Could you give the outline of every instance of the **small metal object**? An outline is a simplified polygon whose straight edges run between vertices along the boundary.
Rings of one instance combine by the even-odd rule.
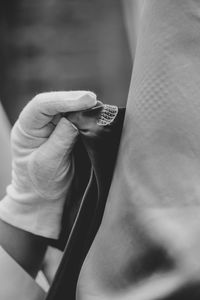
[[[103,107],[103,108],[99,116],[99,118],[97,122],[97,125],[102,126],[106,126],[111,124],[115,119],[118,113],[118,107],[113,105],[104,104]]]

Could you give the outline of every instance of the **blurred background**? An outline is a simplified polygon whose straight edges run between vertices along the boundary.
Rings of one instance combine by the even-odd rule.
[[[126,104],[137,39],[138,25],[143,0],[20,0],[16,1],[8,0],[0,0],[0,7],[0,128],[0,198],[4,194],[6,185],[10,182],[11,164],[9,134],[11,128],[25,104],[38,93],[56,90],[75,90],[80,89],[91,90],[97,93],[98,99],[106,103],[121,105]]]
[[[11,160],[9,136],[11,127],[16,120],[20,112],[27,102],[37,94],[45,91],[68,90],[78,90],[82,89],[94,91],[103,103],[115,104],[121,106],[126,104],[134,59],[137,38],[139,18],[141,13],[143,0],[20,0],[16,1],[8,0],[0,0],[0,131],[0,198],[4,196],[6,187],[11,179]],[[52,250],[48,252],[43,269],[50,284],[62,254]]]
[[[136,30],[136,21],[138,14],[138,0],[37,0],[33,1],[23,0],[14,1],[10,0],[1,0],[0,5],[0,99],[12,125],[23,106],[36,94],[44,91],[85,89],[94,91],[103,102],[124,105],[126,101],[132,68]]]

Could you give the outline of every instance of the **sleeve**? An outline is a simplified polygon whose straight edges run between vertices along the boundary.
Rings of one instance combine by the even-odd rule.
[[[2,247],[0,247],[0,299],[13,300],[17,299],[24,300],[41,300],[45,299],[45,293],[29,275],[10,257]]]
[[[106,295],[119,296],[129,292],[129,296],[116,299],[166,299],[167,295],[171,295],[170,299],[200,299],[200,156],[200,1],[194,0],[145,0],[144,2],[136,52],[123,132],[115,173],[108,198],[103,220],[99,231],[89,253],[79,281],[80,291],[86,294],[105,294],[105,299],[112,299]],[[182,296],[175,294],[179,289]]]

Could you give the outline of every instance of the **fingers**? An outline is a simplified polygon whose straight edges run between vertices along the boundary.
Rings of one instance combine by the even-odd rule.
[[[54,116],[60,113],[64,113],[66,112],[84,110],[93,107],[96,103],[96,95],[89,91],[71,91],[67,92],[63,91],[61,92],[55,92],[43,93],[38,95],[25,107],[20,116],[20,122],[25,128],[30,129],[38,129],[43,127],[51,121]]]
[[[56,127],[49,138],[42,147],[43,147],[42,151],[48,151],[48,157],[52,160],[56,160],[62,158],[65,154],[65,156],[69,155],[76,140],[77,134],[78,136],[78,131],[74,125],[69,121],[65,118],[61,118]]]

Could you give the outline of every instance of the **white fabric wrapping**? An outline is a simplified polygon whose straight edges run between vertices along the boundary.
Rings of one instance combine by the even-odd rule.
[[[74,170],[71,152],[74,143],[78,132],[76,128],[65,118],[61,117],[59,113],[63,112],[86,109],[96,104],[96,95],[91,92],[83,91],[73,91],[71,92],[54,92],[41,94],[37,96],[24,108],[13,128],[11,134],[12,160],[12,182],[7,189],[7,194],[0,203],[0,218],[6,222],[34,234],[56,239],[59,235],[63,208],[68,192],[69,192]]]

